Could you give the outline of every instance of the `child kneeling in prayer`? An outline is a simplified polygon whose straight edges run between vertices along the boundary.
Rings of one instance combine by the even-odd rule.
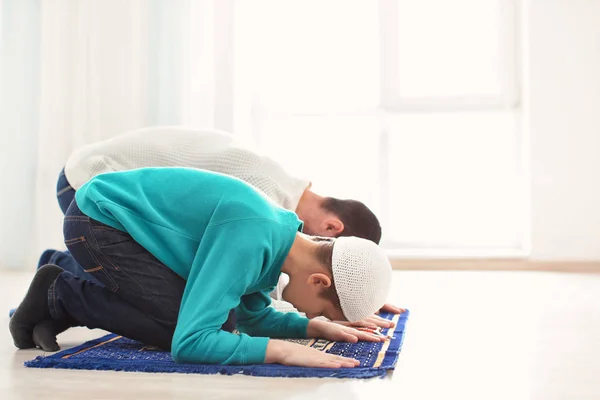
[[[145,168],[134,170],[102,174],[93,178],[78,190],[64,220],[65,243],[78,264],[103,285],[80,279],[54,265],[46,265],[38,270],[23,301],[9,322],[14,344],[21,349],[37,346],[48,351],[57,351],[56,335],[71,326],[84,326],[102,329],[171,351],[173,358],[179,362],[237,364],[268,363],[329,368],[357,366],[358,361],[325,353],[293,343],[274,339],[315,337],[348,342],[385,340],[377,335],[321,320],[309,320],[294,313],[279,313],[271,308],[269,295],[283,271],[291,278],[284,292],[285,299],[310,318],[322,315],[331,320],[359,321],[373,315],[385,302],[391,281],[391,267],[383,251],[373,242],[353,237],[319,240],[301,233],[302,223],[294,213],[278,207],[256,189],[236,178],[201,170],[181,168]],[[241,334],[230,333],[235,327]]]

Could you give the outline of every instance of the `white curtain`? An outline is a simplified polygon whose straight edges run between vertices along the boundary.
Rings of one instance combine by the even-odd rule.
[[[0,114],[2,195],[0,199],[0,267],[32,268],[40,251],[48,247],[62,248],[62,216],[55,199],[55,187],[58,174],[72,150],[85,144],[108,138],[128,130],[146,126],[171,124],[232,129],[231,90],[228,64],[232,61],[226,45],[230,38],[229,2],[204,0],[0,0]]]

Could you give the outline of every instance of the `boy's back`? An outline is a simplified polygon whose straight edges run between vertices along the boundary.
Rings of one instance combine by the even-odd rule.
[[[167,266],[187,281],[173,343],[173,355],[183,360],[218,362],[246,362],[249,358],[258,362],[264,355],[267,339],[233,335],[219,330],[231,309],[236,309],[241,330],[244,331],[245,322],[249,321],[256,336],[264,329],[271,332],[297,330],[300,336],[305,334],[307,322],[299,317],[290,315],[283,317],[269,308],[269,293],[276,284],[284,261],[302,224],[294,213],[278,207],[263,195],[244,182],[235,178],[206,171],[182,168],[147,168],[135,170],[98,175],[77,191],[76,198],[79,208],[90,217],[112,227],[129,233],[136,241]],[[260,341],[259,345],[248,346],[241,343],[249,340]]]

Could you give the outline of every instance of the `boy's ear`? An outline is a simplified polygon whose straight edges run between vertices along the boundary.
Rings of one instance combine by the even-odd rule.
[[[331,279],[328,275],[321,273],[312,273],[308,278],[307,283],[311,285],[315,285],[324,288],[328,288],[330,287],[332,283]]]

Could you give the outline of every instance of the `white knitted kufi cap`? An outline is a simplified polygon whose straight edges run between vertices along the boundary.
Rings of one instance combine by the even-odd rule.
[[[332,266],[334,282],[344,315],[348,321],[355,322],[370,316],[380,309],[386,301],[391,282],[391,266],[385,252],[375,243],[365,239],[354,237],[339,237],[334,243],[332,261]]]

